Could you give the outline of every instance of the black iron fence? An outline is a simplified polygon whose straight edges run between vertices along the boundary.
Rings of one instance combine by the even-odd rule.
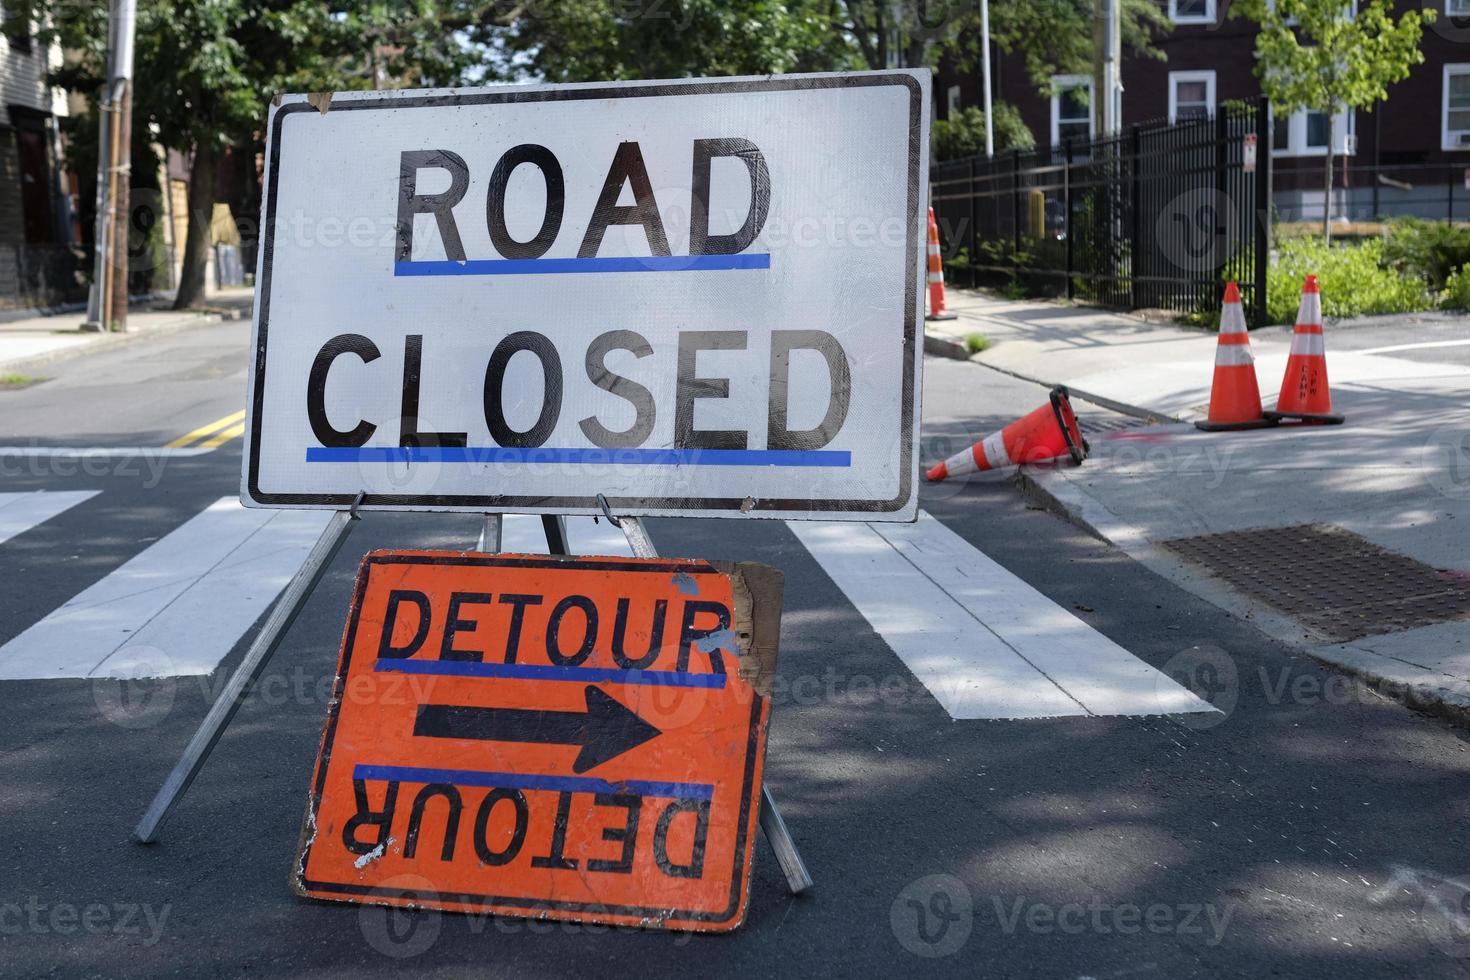
[[[1462,164],[1359,164],[1354,157],[1339,156],[1335,158],[1329,213],[1334,222],[1367,223],[1375,224],[1406,216],[1446,222],[1470,222],[1470,169]],[[1278,160],[1273,182],[1276,216],[1279,222],[1321,222],[1323,213],[1325,161],[1321,157]]]
[[[1216,311],[1225,280],[1237,280],[1252,324],[1264,324],[1269,230],[1269,135],[1265,102],[1236,102],[1220,106],[1213,117],[1132,126],[1116,137],[933,165],[930,191],[946,255],[946,278],[957,285],[994,287],[1024,295],[1062,296],[1084,302],[1129,309],[1155,308],[1186,314]]]

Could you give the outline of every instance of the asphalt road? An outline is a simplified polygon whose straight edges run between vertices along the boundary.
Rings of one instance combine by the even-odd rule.
[[[759,560],[786,572],[785,620],[766,776],[817,885],[793,900],[764,841],[758,841],[747,924],[729,936],[689,936],[329,904],[297,899],[287,884],[356,561],[370,547],[468,548],[479,529],[474,516],[367,515],[155,846],[130,843],[133,826],[243,651],[248,632],[211,676],[136,680],[0,680],[0,975],[432,975],[554,976],[571,974],[1049,977],[1470,977],[1470,757],[1463,732],[1360,688],[1165,581],[1054,515],[1030,507],[1009,481],[982,478],[925,489],[923,508],[961,538],[1132,656],[1197,689],[1220,713],[955,720],[796,535],[782,523],[653,520],[650,530],[662,554]],[[0,644],[8,643],[239,486],[239,438],[196,456],[95,458],[1,455],[0,492],[100,491],[0,544]],[[49,382],[0,395],[0,446],[158,447],[243,408],[247,326],[225,323],[54,365]],[[927,360],[924,459],[932,460],[1042,402],[1043,390],[976,365]]]

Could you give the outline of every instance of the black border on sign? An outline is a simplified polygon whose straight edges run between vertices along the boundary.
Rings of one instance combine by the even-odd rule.
[[[597,99],[866,87],[898,85],[910,90],[907,240],[907,269],[905,281],[900,484],[898,495],[890,501],[839,501],[772,498],[755,501],[755,511],[887,513],[901,509],[913,495],[913,416],[915,359],[917,355],[915,302],[918,286],[918,226],[920,154],[928,151],[921,143],[923,107],[919,82],[907,74],[874,73],[839,76],[812,77],[794,76],[744,80],[620,86],[604,88],[563,88],[526,92],[504,91],[390,98],[347,99],[331,104],[330,112],[493,104],[576,101]],[[265,493],[259,486],[261,433],[281,140],[284,120],[293,113],[319,111],[304,100],[278,107],[271,128],[269,174],[262,234],[262,272],[258,290],[258,321],[247,477],[249,498],[262,506],[314,506],[342,508],[353,505],[357,494]],[[514,495],[429,495],[373,494],[360,501],[365,508],[447,508],[493,512],[523,507],[592,509],[600,506],[594,497]],[[740,511],[747,498],[661,498],[638,503],[627,500],[612,501],[622,511]]]
[[[599,559],[589,562],[549,559],[505,558],[494,555],[399,555],[374,553],[365,557],[357,580],[329,711],[318,757],[308,807],[307,824],[315,829],[343,699],[340,695],[347,678],[372,566],[406,564],[575,569],[661,573],[671,570],[697,575],[719,575],[717,570],[708,564],[640,562]],[[719,913],[651,907],[609,905],[463,893],[433,892],[437,902],[464,904],[489,910],[496,908],[542,908],[644,918],[665,922],[726,922],[738,912],[745,873],[744,865],[758,745],[760,710],[766,699],[757,693],[752,697],[732,876],[730,905]],[[308,880],[305,871],[319,830],[309,837],[300,852],[295,870],[304,891],[423,900],[426,896],[422,890],[380,888],[371,886]]]

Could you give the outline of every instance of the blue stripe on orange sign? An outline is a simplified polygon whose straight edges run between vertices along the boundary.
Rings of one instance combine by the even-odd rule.
[[[617,794],[629,792],[648,797],[679,799],[708,800],[712,798],[713,786],[709,784],[662,782],[633,780],[618,782],[583,776],[559,776],[536,774],[358,764],[352,772],[355,780],[378,780],[404,783],[449,784],[457,786],[487,788],[503,788]]]

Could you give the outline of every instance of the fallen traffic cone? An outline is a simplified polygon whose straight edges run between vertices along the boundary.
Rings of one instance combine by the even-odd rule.
[[[1227,282],[1224,296],[1208,416],[1207,420],[1195,422],[1196,427],[1206,431],[1238,430],[1265,427],[1274,423],[1264,417],[1257,379],[1239,291],[1236,282]]]
[[[946,311],[944,284],[939,234],[934,212],[931,206],[928,210],[928,238],[927,277],[929,292],[929,313],[925,319],[929,321],[956,320],[957,315]]]
[[[1292,419],[1306,423],[1339,424],[1344,423],[1344,416],[1333,412],[1327,372],[1321,312],[1320,292],[1316,276],[1310,274],[1305,281],[1287,366],[1276,408],[1263,414],[1266,419],[1273,421]]]
[[[1049,403],[930,469],[926,478],[932,482],[973,472],[990,470],[1008,466],[1045,461],[1069,454],[1076,463],[1082,463],[1091,448],[1082,436],[1065,387],[1059,386],[1052,389]]]

